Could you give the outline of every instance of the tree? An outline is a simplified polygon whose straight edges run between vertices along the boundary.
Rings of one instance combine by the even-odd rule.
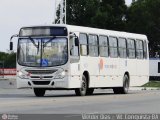
[[[67,24],[70,24],[84,26],[91,26],[91,20],[93,16],[95,16],[97,10],[99,6],[99,2],[100,4],[99,0],[67,0]]]
[[[149,40],[150,50],[150,54],[153,57],[157,51],[158,52],[160,53],[160,39],[159,41],[160,35],[160,16],[160,0],[138,0],[132,4],[128,9],[127,18],[126,16],[127,22],[127,29],[129,32],[133,32],[137,33],[146,34]]]
[[[123,0],[104,0],[100,2],[100,5],[97,11],[95,16],[92,19],[93,26],[96,27],[107,29],[116,30],[121,30],[119,31],[125,30],[125,25],[126,21],[125,20],[125,16],[127,8],[126,4],[125,6],[125,1]]]
[[[124,0],[85,0],[67,0],[67,23],[70,24],[78,25],[83,26],[88,26],[92,27],[108,29],[119,30],[124,30],[125,28],[125,22],[123,18],[125,18],[125,13],[127,9],[127,7]]]
[[[127,8],[127,7],[125,4],[125,0],[86,0],[67,0],[66,8],[67,18],[67,24],[83,26],[86,26],[100,28],[116,30],[125,30],[125,23],[126,23],[125,19],[125,15]],[[60,4],[56,13],[57,17],[56,22],[58,21],[60,14]]]
[[[13,53],[9,54],[4,52],[0,52],[0,61],[4,61],[4,68],[15,68],[16,66],[16,53]]]

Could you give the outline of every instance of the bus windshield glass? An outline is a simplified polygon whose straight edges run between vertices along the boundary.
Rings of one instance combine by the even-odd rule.
[[[18,62],[20,65],[34,67],[49,67],[62,65],[66,63],[68,59],[67,38],[57,37],[53,37],[55,38],[20,38],[18,44]]]

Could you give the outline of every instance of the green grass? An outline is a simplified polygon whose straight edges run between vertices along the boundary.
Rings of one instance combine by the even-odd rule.
[[[160,81],[149,81],[149,82],[143,85],[142,87],[155,87],[160,88]]]

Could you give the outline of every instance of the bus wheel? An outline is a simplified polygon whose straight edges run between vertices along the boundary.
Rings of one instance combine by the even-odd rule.
[[[45,89],[38,88],[34,88],[34,92],[35,96],[39,97],[43,97],[45,94]]]
[[[122,94],[127,94],[129,90],[129,79],[128,75],[124,75],[124,79],[123,77],[124,82],[123,83]]]
[[[75,89],[75,92],[77,96],[85,96],[87,91],[87,84],[85,76],[83,75],[82,77],[81,88],[79,88]]]
[[[92,95],[94,91],[94,88],[88,88],[86,94],[87,95]]]
[[[127,94],[129,89],[129,79],[128,75],[124,75],[123,80],[123,87],[119,87],[113,88],[114,93],[117,94]]]

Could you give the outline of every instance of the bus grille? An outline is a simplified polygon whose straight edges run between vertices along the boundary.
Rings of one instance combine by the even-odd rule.
[[[28,72],[32,74],[52,74],[56,72],[58,70],[25,70]]]
[[[31,76],[31,78],[38,79],[42,78],[39,76]],[[44,76],[42,77],[47,79],[48,78],[53,78],[53,76]]]
[[[33,81],[32,80],[33,84],[38,85],[49,85],[50,83],[50,81]]]

